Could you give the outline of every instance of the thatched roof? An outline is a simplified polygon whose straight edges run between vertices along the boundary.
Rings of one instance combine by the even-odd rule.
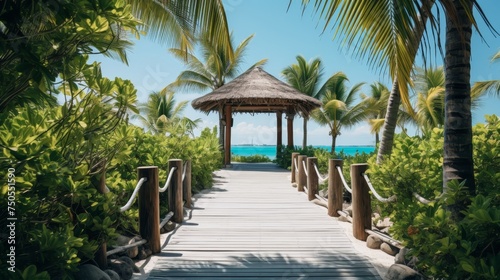
[[[308,115],[310,111],[321,106],[321,102],[302,93],[271,75],[259,67],[255,67],[248,70],[230,82],[212,92],[192,101],[193,108],[206,112],[217,111],[225,105],[233,105],[233,111],[240,112],[273,112],[290,110],[294,113],[299,113]]]

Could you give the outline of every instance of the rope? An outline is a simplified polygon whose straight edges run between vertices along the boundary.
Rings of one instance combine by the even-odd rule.
[[[340,175],[341,180],[346,190],[350,193],[352,193],[352,189],[348,186],[346,181],[343,175],[343,174],[342,170],[340,166],[336,166],[337,169]]]
[[[143,183],[147,181],[147,179],[146,177],[142,177],[138,182],[131,196],[125,206],[124,206],[120,208],[120,212],[123,212],[128,210],[131,208],[132,204],[140,189],[143,184]]]
[[[315,194],[315,197],[319,199],[320,200],[325,201],[323,202],[328,202],[328,200],[321,196],[317,194]]]
[[[294,158],[294,166],[297,173],[299,171],[298,168],[297,158]]]
[[[160,227],[160,229],[164,227],[167,222],[173,217],[174,213],[172,211],[168,213],[165,217],[160,224],[159,229]]]
[[[373,194],[380,202],[387,203],[396,201],[396,196],[394,195],[388,198],[383,198],[385,197],[380,196],[374,188],[367,174],[364,173],[362,174],[368,186],[369,187]]]
[[[314,166],[313,164],[315,170],[318,177],[319,183],[323,183],[323,182],[327,181],[328,177],[322,178],[320,173],[318,169],[316,164],[314,162]]]
[[[434,201],[431,201],[419,195],[418,193],[414,192],[413,193],[414,197],[420,202],[424,204],[428,204],[432,202]]]
[[[401,243],[401,242],[379,231],[374,231],[369,229],[365,229],[365,232],[369,234],[370,235],[375,235],[381,239],[385,242],[390,244],[400,249],[404,247]]]
[[[164,186],[164,187],[159,189],[160,194],[161,193],[167,190],[170,184],[170,182],[172,178],[173,172],[177,169],[176,167],[172,167],[170,170],[168,177]]]
[[[112,250],[106,252],[106,256],[109,256],[113,254],[121,252],[127,249],[141,245],[147,243],[147,240],[143,239],[141,239],[141,240],[134,243],[118,247]]]
[[[182,183],[183,182],[184,182],[186,174],[187,161],[186,161],[183,166]]]
[[[352,223],[352,217],[347,213],[341,210],[337,210],[337,213],[341,216],[345,218],[350,222]]]
[[[308,177],[308,171],[306,165],[304,161],[302,161],[302,163],[305,173],[306,177]]]

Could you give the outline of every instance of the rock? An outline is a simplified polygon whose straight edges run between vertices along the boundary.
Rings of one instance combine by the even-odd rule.
[[[146,247],[141,247],[139,250],[139,255],[138,253],[137,259],[142,260],[148,258],[151,254],[152,256],[152,252],[151,249],[150,249]]]
[[[394,256],[398,253],[399,249],[387,243],[382,243],[380,247],[380,251],[381,250],[386,253],[392,256]]]
[[[133,274],[133,269],[128,263],[123,261],[119,259],[114,259],[116,260],[112,260],[108,263],[108,267],[112,270],[116,272],[120,277],[120,279],[127,280],[131,279]]]
[[[395,263],[398,264],[406,264],[406,256],[409,250],[405,247],[400,250],[398,254],[396,254],[395,259]]]
[[[400,264],[393,264],[389,269],[384,279],[389,280],[417,280],[424,279],[424,277],[420,274],[414,270],[404,265]]]
[[[135,273],[139,273],[140,271],[140,269],[136,266],[134,261],[131,258],[127,257],[123,256],[125,257],[121,257],[118,259],[128,264],[132,267],[132,268]]]
[[[109,269],[103,271],[109,276],[111,280],[121,280],[119,275],[114,271]]]
[[[338,221],[347,222],[348,222],[347,218],[343,217],[344,216],[339,216],[338,219]]]
[[[387,227],[391,227],[393,223],[390,220],[390,218],[385,218],[382,220],[377,221],[376,227],[379,229],[385,228]]]
[[[121,235],[119,235],[116,241],[117,246],[123,246],[132,244],[142,239],[139,237],[129,237]],[[125,250],[127,256],[131,258],[135,258],[138,254],[139,251],[138,250],[137,246]]]
[[[166,231],[164,232],[169,232],[173,231],[176,227],[176,224],[174,222],[170,221],[168,221],[163,228]]]
[[[328,190],[326,189],[322,190],[319,191],[319,195],[325,198],[328,198]]]
[[[368,248],[375,249],[380,249],[381,245],[383,242],[380,238],[374,235],[369,235],[366,241],[366,244]]]
[[[109,276],[106,273],[96,266],[89,264],[85,264],[78,267],[79,271],[74,274],[75,279],[78,280],[111,280]]]

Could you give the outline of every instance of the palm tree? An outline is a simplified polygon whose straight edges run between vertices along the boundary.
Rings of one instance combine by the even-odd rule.
[[[204,35],[211,45],[216,45],[224,50],[229,59],[233,60],[233,51],[231,46],[229,30],[226,16],[222,0],[205,1],[195,0],[172,1],[160,0],[146,0],[140,1],[129,0],[125,1],[131,6],[133,12],[143,23],[143,29],[153,38],[162,43],[169,42],[173,42],[178,44],[180,49],[187,52],[192,50],[196,38]]]
[[[321,102],[323,103],[322,107],[311,112],[311,117],[321,125],[327,125],[330,129],[329,133],[331,137],[331,153],[335,153],[336,141],[337,137],[341,134],[341,129],[344,127],[351,127],[363,120],[366,119],[368,112],[366,105],[362,102],[356,105],[353,105],[356,96],[364,83],[355,84],[349,91],[346,85],[348,80],[345,74],[341,72],[337,72],[320,90],[319,93],[322,97]]]
[[[431,67],[426,69],[416,67],[416,72],[414,84],[414,88],[416,93],[416,110],[415,121],[418,126],[424,133],[436,127],[442,127],[444,124],[444,104],[445,80],[443,67]]]
[[[138,107],[140,114],[136,116],[146,128],[148,130],[156,134],[164,134],[168,132],[178,132],[179,126],[185,129],[181,133],[192,133],[192,131],[200,121],[199,119],[195,120],[191,120],[185,117],[181,117],[182,112],[186,107],[189,101],[183,101],[176,104],[173,91],[164,90],[159,92],[153,92],[150,94],[147,102],[139,105]]]
[[[169,87],[178,87],[188,89],[194,89],[203,90],[210,89],[214,90],[224,85],[227,78],[231,78],[236,76],[243,59],[246,49],[254,35],[245,38],[233,51],[232,42],[230,48],[231,52],[229,55],[222,46],[214,45],[205,37],[200,38],[200,44],[202,51],[203,58],[200,59],[184,50],[176,48],[169,49],[176,57],[182,60],[187,57],[186,64],[188,70],[181,72],[177,78]],[[222,121],[222,112],[219,112],[219,143],[223,147],[224,135],[224,127]],[[254,64],[252,67],[266,63],[267,59],[263,59]]]
[[[378,144],[379,142],[379,133],[383,125],[384,121],[384,117],[386,113],[387,109],[387,105],[390,92],[387,87],[383,84],[379,82],[375,82],[370,85],[370,91],[371,95],[369,96],[362,94],[361,95],[363,102],[366,104],[367,108],[370,112],[367,117],[368,117],[368,121],[371,127],[371,132],[375,134],[375,143]]]
[[[473,86],[471,90],[472,94],[475,95],[486,93],[490,93],[491,95],[495,95],[500,98],[500,80],[487,80],[489,81],[484,81],[476,82]],[[493,57],[491,61],[493,62],[500,61],[500,51],[498,51]]]
[[[318,58],[314,59],[309,62],[306,61],[305,58],[300,55],[296,57],[297,63],[289,66],[285,68],[282,72],[283,76],[287,82],[289,84],[296,89],[306,95],[319,99],[318,92],[319,85],[319,81],[323,73],[321,65],[321,60]],[[303,116],[303,138],[302,147],[304,150],[307,146],[307,128],[308,116]]]
[[[337,34],[346,34],[345,43],[356,47],[358,54],[368,56],[370,62],[377,62],[379,66],[388,65],[390,74],[393,78],[393,88],[399,88],[404,102],[408,96],[404,90],[410,81],[410,72],[414,61],[415,55],[423,35],[433,32],[423,32],[427,18],[430,18],[433,30],[438,30],[436,19],[432,17],[431,10],[434,0],[406,1],[375,0],[355,1],[329,0],[331,1],[315,0],[315,9],[327,19],[326,26],[331,22],[336,22],[339,26]],[[444,188],[446,192],[448,182],[455,179],[464,183],[470,195],[475,193],[472,153],[472,132],[470,92],[470,43],[473,23],[477,27],[472,11],[473,4],[477,6],[480,14],[492,30],[491,25],[476,1],[448,0],[439,0],[446,16],[445,64],[446,65],[445,104],[444,161],[443,165],[444,179]],[[386,123],[390,123],[389,116],[395,117],[389,105]],[[451,210],[457,215],[462,207],[467,207],[465,202],[461,206]],[[384,135],[378,152],[383,149]],[[303,0],[304,5],[308,4],[310,0]],[[338,18],[334,21],[330,21],[334,16]],[[462,202],[457,201],[456,207]]]

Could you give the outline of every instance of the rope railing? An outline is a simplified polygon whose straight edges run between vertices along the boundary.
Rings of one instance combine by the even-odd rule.
[[[171,210],[164,218],[160,224],[160,229],[164,227],[173,216],[174,214]]]
[[[372,192],[372,193],[376,198],[378,200],[383,203],[386,203],[395,202],[397,199],[396,195],[390,196],[392,197],[386,198],[382,197],[375,189],[372,184],[367,174],[365,173],[362,174],[369,188]]]
[[[343,174],[342,169],[340,166],[336,166],[337,171],[338,170],[340,177],[345,189],[350,193],[352,194],[352,190],[348,185],[345,179]]]
[[[172,167],[170,170],[169,174],[163,188],[159,188],[159,192],[161,193],[165,192],[168,188],[171,182],[172,176],[174,172],[177,168],[176,167]]]
[[[189,162],[185,161],[183,166],[182,181],[183,183],[185,180],[187,167],[186,169],[187,166],[187,163]]]
[[[147,240],[143,239],[140,240],[131,244],[123,245],[125,246],[120,246],[112,250],[106,252],[106,256],[109,256],[118,253],[122,252],[130,248],[136,247],[137,246],[142,245],[147,243]]]
[[[120,208],[120,212],[123,212],[128,210],[131,208],[132,204],[136,197],[143,183],[147,181],[147,179],[146,177],[142,177],[138,182],[131,196],[128,201],[124,206]]]
[[[320,173],[318,168],[316,164],[313,165],[316,173],[318,177],[319,182],[322,183],[328,180],[328,177],[323,178]]]
[[[302,163],[305,173],[306,177],[308,177],[308,172],[309,174],[305,161],[302,161]]]
[[[296,172],[299,172],[298,163],[297,162],[297,158],[294,159],[294,164]]]
[[[420,202],[424,204],[428,204],[432,202],[434,201],[432,201],[427,199],[419,195],[418,193],[414,192],[413,191],[413,196]]]

